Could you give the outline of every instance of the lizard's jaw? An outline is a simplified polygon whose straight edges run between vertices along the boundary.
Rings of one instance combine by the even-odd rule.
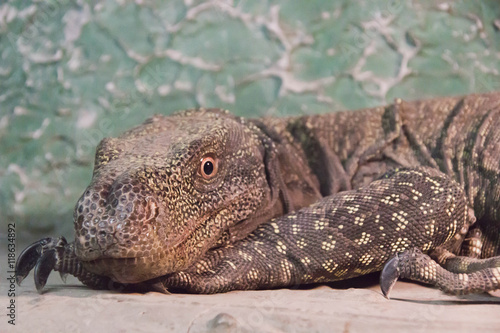
[[[125,283],[136,283],[141,282],[182,270],[190,266],[194,260],[206,251],[212,244],[204,246],[200,246],[200,233],[206,234],[206,228],[210,225],[207,218],[204,218],[200,226],[188,234],[178,239],[176,243],[168,246],[159,241],[158,237],[152,237],[147,244],[140,245],[136,244],[137,247],[146,248],[152,247],[157,251],[133,251],[124,249],[118,244],[111,246],[105,251],[86,249],[83,253],[78,250],[80,243],[76,242],[77,254],[86,270],[99,275],[104,275],[109,277],[116,282]],[[152,246],[155,244],[160,244],[157,246]],[[134,255],[138,253],[142,255]]]

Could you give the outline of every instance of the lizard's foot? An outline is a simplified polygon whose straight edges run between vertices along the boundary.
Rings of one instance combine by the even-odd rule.
[[[85,284],[96,289],[108,289],[110,284],[110,279],[106,277],[93,274],[85,270],[80,260],[76,257],[74,249],[74,243],[68,243],[64,237],[54,238],[48,237],[40,240],[30,245],[22,251],[16,263],[16,280],[19,286],[20,284],[34,267],[34,275],[35,285],[38,292],[42,293],[44,287],[50,274],[53,270],[59,272],[64,282],[67,274],[73,275]]]
[[[459,295],[492,291],[500,288],[500,267],[492,266],[498,264],[498,259],[492,260],[485,259],[480,266],[476,266],[477,270],[470,269],[465,273],[458,273],[450,271],[442,267],[429,256],[423,253],[418,249],[415,248],[398,254],[387,262],[381,274],[380,281],[382,292],[388,298],[391,290],[398,278],[404,278],[434,285],[447,294],[455,295]]]
[[[51,271],[55,269],[57,264],[60,260],[62,254],[67,243],[66,239],[64,237],[56,238],[47,237],[33,243],[23,250],[16,263],[16,280],[18,285],[21,285],[21,283],[33,268],[35,268],[34,274],[35,278],[35,284],[38,292],[41,292],[46,283],[46,282]],[[65,281],[66,274],[60,270],[61,278]]]

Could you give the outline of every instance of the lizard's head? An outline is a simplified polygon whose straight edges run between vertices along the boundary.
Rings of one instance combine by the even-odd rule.
[[[172,116],[156,116],[119,137],[104,139],[97,148],[94,172],[92,181],[77,203],[74,212],[76,254],[83,261],[85,268],[97,274],[106,275],[119,282],[126,283],[140,282],[187,268],[209,249],[223,243],[234,234],[246,234],[259,223],[281,213],[283,208],[273,184],[274,173],[269,169],[270,153],[264,135],[256,125],[218,110],[198,110],[179,113]]]

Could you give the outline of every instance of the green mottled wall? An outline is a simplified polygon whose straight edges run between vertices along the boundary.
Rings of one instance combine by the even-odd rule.
[[[104,137],[114,135],[154,114],[199,106],[215,106],[227,108],[242,116],[304,114],[379,105],[398,97],[410,99],[496,90],[500,88],[499,71],[500,45],[500,3],[496,1],[352,1],[270,1],[159,1],[84,1],[54,0],[50,1],[11,1],[0,4],[0,215],[2,223],[15,220],[18,232],[71,235],[73,206],[90,179],[95,145]]]

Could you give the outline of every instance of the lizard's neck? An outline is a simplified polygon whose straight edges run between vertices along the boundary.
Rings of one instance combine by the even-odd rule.
[[[275,131],[281,139],[280,146],[283,174],[292,189],[307,187],[305,183],[297,187],[297,179],[310,179],[311,187],[322,196],[330,195],[353,187],[353,179],[357,169],[357,162],[364,151],[386,137],[388,132],[393,131],[393,111],[381,107],[377,108],[317,115],[283,118],[269,118],[264,122]]]

